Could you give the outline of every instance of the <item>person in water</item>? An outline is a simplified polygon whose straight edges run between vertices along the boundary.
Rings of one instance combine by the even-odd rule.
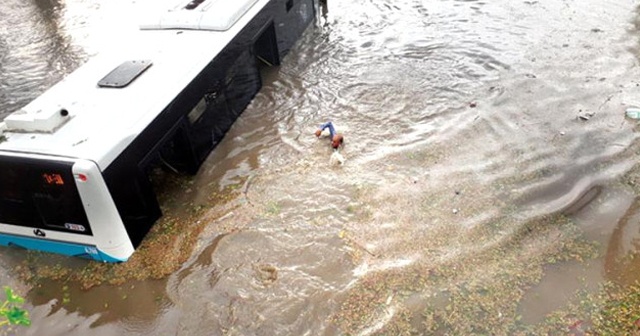
[[[331,144],[332,148],[336,150],[342,145],[343,145],[344,139],[343,135],[336,132],[335,128],[332,123],[331,121],[330,121],[323,124],[315,131],[315,136],[320,137],[323,131],[328,128],[330,133]]]

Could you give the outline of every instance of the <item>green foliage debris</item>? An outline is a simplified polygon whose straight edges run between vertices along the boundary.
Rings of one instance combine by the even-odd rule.
[[[5,299],[0,308],[0,332],[4,330],[6,331],[13,326],[29,326],[31,322],[28,311],[22,308],[24,301],[22,297],[18,295],[9,287],[5,285],[4,289]]]

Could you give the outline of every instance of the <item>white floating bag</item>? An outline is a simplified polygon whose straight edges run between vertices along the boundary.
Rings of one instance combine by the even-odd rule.
[[[334,151],[330,158],[330,162],[332,165],[337,164],[341,164],[342,166],[346,160],[343,155],[340,154],[338,150]]]

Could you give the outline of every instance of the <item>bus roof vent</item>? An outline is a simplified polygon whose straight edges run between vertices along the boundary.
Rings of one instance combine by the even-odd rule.
[[[104,77],[98,81],[98,86],[108,88],[123,88],[127,86],[151,66],[152,62],[149,60],[132,60],[124,62],[115,68]]]
[[[140,25],[140,29],[147,30],[178,29],[225,31],[232,27],[234,23],[244,15],[258,0],[181,0],[173,6],[153,15]]]
[[[51,133],[60,127],[71,118],[67,109],[59,107],[44,109],[28,109],[28,106],[7,116],[3,121],[6,123],[7,131],[20,132],[28,132]]]

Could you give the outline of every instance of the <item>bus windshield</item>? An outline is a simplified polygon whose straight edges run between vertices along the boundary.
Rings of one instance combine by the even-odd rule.
[[[47,160],[0,155],[0,223],[80,234],[91,235],[91,229],[73,177],[72,170],[73,162]]]

